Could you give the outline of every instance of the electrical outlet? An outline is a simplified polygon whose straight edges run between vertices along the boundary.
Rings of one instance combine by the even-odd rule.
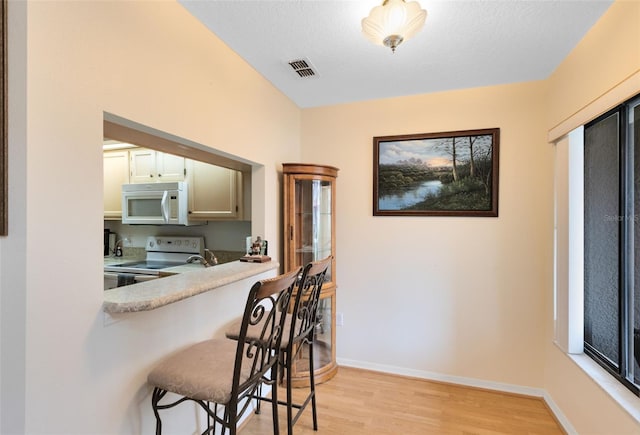
[[[339,326],[343,326],[344,324],[344,317],[342,312],[337,312],[336,315],[336,325]]]

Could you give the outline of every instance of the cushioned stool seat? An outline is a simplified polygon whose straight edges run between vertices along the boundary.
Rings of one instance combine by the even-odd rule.
[[[292,313],[285,313],[285,320],[283,330],[283,334],[280,347],[282,349],[288,346],[292,320]],[[241,323],[241,319],[238,319],[230,325],[225,333],[226,337],[233,340],[237,340],[239,334]],[[255,338],[259,337],[261,329],[264,325],[258,324],[256,325],[252,325],[248,328],[247,333],[247,338]]]
[[[237,343],[227,339],[212,339],[191,346],[166,359],[148,375],[148,382],[155,386],[168,391],[195,399],[225,404],[230,400],[233,381],[234,366]],[[240,376],[240,383],[247,381],[250,370],[243,364],[245,368]]]

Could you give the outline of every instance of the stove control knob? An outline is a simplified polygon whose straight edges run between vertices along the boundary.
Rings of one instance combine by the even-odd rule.
[[[177,240],[176,243],[177,246],[181,246],[182,242],[181,240]]]
[[[149,241],[149,247],[152,248],[154,247],[155,243],[153,241]]]

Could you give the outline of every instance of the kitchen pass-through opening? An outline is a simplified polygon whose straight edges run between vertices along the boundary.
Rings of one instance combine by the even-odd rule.
[[[204,237],[207,248],[212,248],[222,263],[237,260],[244,252],[245,239],[253,234],[253,225],[257,222],[258,230],[264,222],[264,212],[253,207],[252,186],[264,185],[264,166],[235,155],[105,112],[103,119],[103,151],[106,155],[129,147],[130,157],[139,150],[147,150],[187,162],[184,166],[185,185],[199,186],[195,183],[186,183],[189,170],[205,167],[215,167],[232,169],[226,173],[237,172],[238,199],[239,211],[236,206],[236,214],[227,216],[209,212],[208,216],[189,211],[189,219],[196,218],[185,225],[173,225],[173,222],[167,222],[163,225],[144,221],[129,226],[122,217],[122,211],[110,215],[107,206],[108,191],[115,190],[108,188],[110,178],[106,157],[104,171],[105,212],[104,216],[105,242],[105,266],[117,255],[128,254],[137,249],[139,256],[144,256],[145,246],[148,236]],[[141,183],[140,179],[134,179],[137,175],[133,169],[133,162],[129,174],[125,174],[123,183]],[[151,180],[152,185],[168,184],[164,177]],[[116,206],[120,205],[116,191],[111,199]],[[168,208],[167,216],[171,216],[178,201]],[[143,199],[126,202],[136,206],[142,203]],[[135,187],[141,184],[128,184]],[[177,186],[182,182],[174,182]],[[189,191],[190,199],[193,193]]]

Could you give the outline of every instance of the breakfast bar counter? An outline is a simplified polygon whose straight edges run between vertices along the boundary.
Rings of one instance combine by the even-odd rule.
[[[273,261],[262,263],[254,263],[234,261],[225,264],[204,268],[192,268],[186,273],[179,273],[161,278],[104,291],[103,311],[111,314],[144,311],[152,310],[247,278],[278,268],[280,263]]]

